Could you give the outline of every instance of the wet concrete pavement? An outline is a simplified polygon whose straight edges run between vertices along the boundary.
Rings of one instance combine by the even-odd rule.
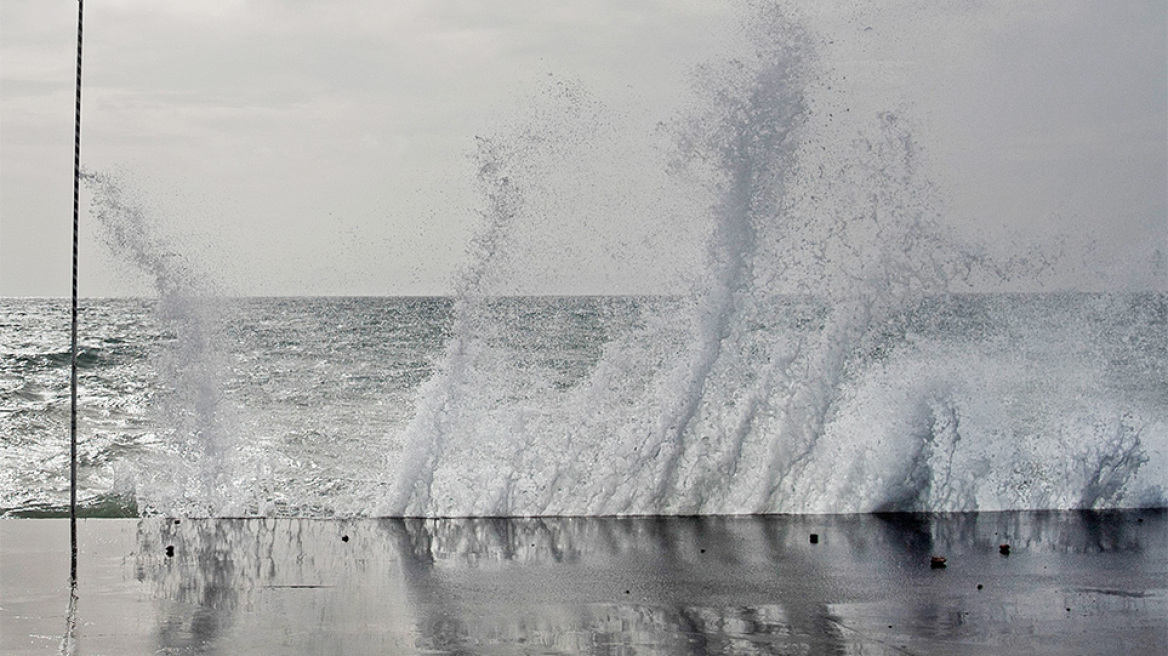
[[[1160,654],[1168,640],[1168,514],[1162,511],[774,517],[355,520],[265,519],[92,519],[79,522],[80,559],[73,648],[76,654],[1009,654]],[[0,519],[0,654],[60,654],[68,620],[68,522],[55,519]]]

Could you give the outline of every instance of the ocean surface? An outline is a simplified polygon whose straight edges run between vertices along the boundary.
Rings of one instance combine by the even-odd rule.
[[[90,515],[337,516],[432,515],[448,516],[792,513],[1163,507],[1168,478],[1168,293],[937,295],[871,322],[833,359],[801,357],[832,329],[833,308],[811,299],[775,296],[725,349],[700,389],[679,373],[692,353],[691,300],[669,297],[534,297],[479,299],[474,321],[459,327],[455,300],[448,298],[91,299],[82,301],[79,406],[80,501]],[[61,299],[3,299],[0,325],[0,512],[11,516],[61,513],[68,502],[69,366],[68,303]],[[776,376],[772,365],[783,357],[798,371]],[[691,415],[684,426],[661,425],[680,416],[679,406]]]

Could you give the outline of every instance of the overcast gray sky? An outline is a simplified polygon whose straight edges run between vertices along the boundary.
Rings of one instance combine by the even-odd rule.
[[[732,41],[733,6],[712,0],[433,1],[190,0],[92,0],[86,4],[83,164],[92,170],[120,170],[126,188],[148,208],[156,231],[238,294],[397,294],[446,292],[476,224],[472,161],[476,135],[494,133],[523,113],[552,78],[579,86],[626,124],[616,132],[645,133],[684,105],[689,71],[699,62],[720,57]],[[1085,271],[1067,271],[1064,285],[1165,285],[1153,253],[1168,250],[1168,5],[1161,1],[954,2],[852,2],[844,9],[801,8],[842,101],[862,113],[896,106],[911,114],[956,229],[1002,244],[1067,236],[1095,247]],[[71,215],[75,2],[0,0],[0,295],[68,295]],[[549,237],[605,234],[569,255],[570,265],[553,286],[563,292],[646,291],[673,275],[696,251],[682,247],[670,251],[649,232],[640,234],[636,216],[614,217],[612,230],[549,225]],[[84,214],[81,294],[96,296],[142,293],[149,289],[104,248]]]

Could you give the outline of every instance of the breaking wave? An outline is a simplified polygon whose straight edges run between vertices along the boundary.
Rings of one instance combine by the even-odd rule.
[[[682,298],[643,303],[635,321],[605,345],[593,369],[566,389],[515,357],[513,320],[492,300],[517,292],[506,274],[522,226],[548,220],[539,214],[560,188],[540,186],[541,174],[592,130],[594,105],[576,93],[552,94],[541,116],[564,117],[549,130],[542,117],[518,132],[482,140],[477,162],[484,201],[481,231],[457,288],[453,334],[435,374],[422,388],[389,497],[371,500],[381,515],[462,516],[789,513],[1086,508],[1163,504],[1161,483],[1140,475],[1151,454],[1164,459],[1164,404],[1140,405],[1106,381],[1115,365],[1094,350],[1112,337],[1093,334],[1064,297],[1010,298],[1033,315],[1017,321],[1005,309],[964,301],[977,282],[1027,274],[1015,263],[996,261],[948,234],[910,122],[893,112],[881,113],[852,138],[819,119],[813,90],[819,79],[812,40],[797,22],[773,7],[758,7],[745,23],[746,55],[701,68],[695,78],[701,101],[667,128],[677,146],[670,171],[678,185],[700,190],[708,237],[702,273]],[[1119,314],[1148,313],[1152,325],[1164,323],[1164,296],[1154,295],[1133,301],[1104,299]]]

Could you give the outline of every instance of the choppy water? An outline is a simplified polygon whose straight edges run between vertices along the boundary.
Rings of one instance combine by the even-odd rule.
[[[547,514],[785,512],[1163,506],[1168,435],[1168,294],[1065,294],[1061,295],[962,295],[932,298],[874,328],[872,338],[850,345],[850,363],[832,389],[820,435],[803,456],[806,462],[763,506],[736,505],[737,476],[757,477],[752,461],[733,461],[713,442],[741,431],[741,410],[757,387],[765,356],[743,351],[737,372],[723,371],[706,386],[698,419],[682,432],[681,457],[668,495],[655,506],[645,468],[663,456],[638,454],[638,441],[656,422],[671,361],[684,351],[685,330],[659,324],[677,314],[680,298],[513,298],[489,303],[495,334],[483,335],[474,376],[494,380],[447,409],[444,450],[435,466],[429,504],[409,511],[433,514]],[[159,378],[182,341],[160,320],[154,300],[108,300],[83,302],[80,408],[81,498],[95,512],[225,513],[318,516],[384,514],[403,461],[422,395],[433,395],[454,323],[453,302],[446,298],[206,299],[219,323],[200,358],[213,364],[211,379]],[[63,301],[5,299],[2,327],[0,430],[0,506],[8,512],[60,508],[68,498],[68,306]],[[813,342],[826,328],[827,307],[778,297],[753,329],[756,352],[768,342]],[[783,447],[790,389],[772,389],[764,403],[772,406],[741,439],[745,446]],[[222,431],[218,452],[197,449],[198,431]],[[212,386],[215,407],[199,415],[194,402],[203,386]]]

